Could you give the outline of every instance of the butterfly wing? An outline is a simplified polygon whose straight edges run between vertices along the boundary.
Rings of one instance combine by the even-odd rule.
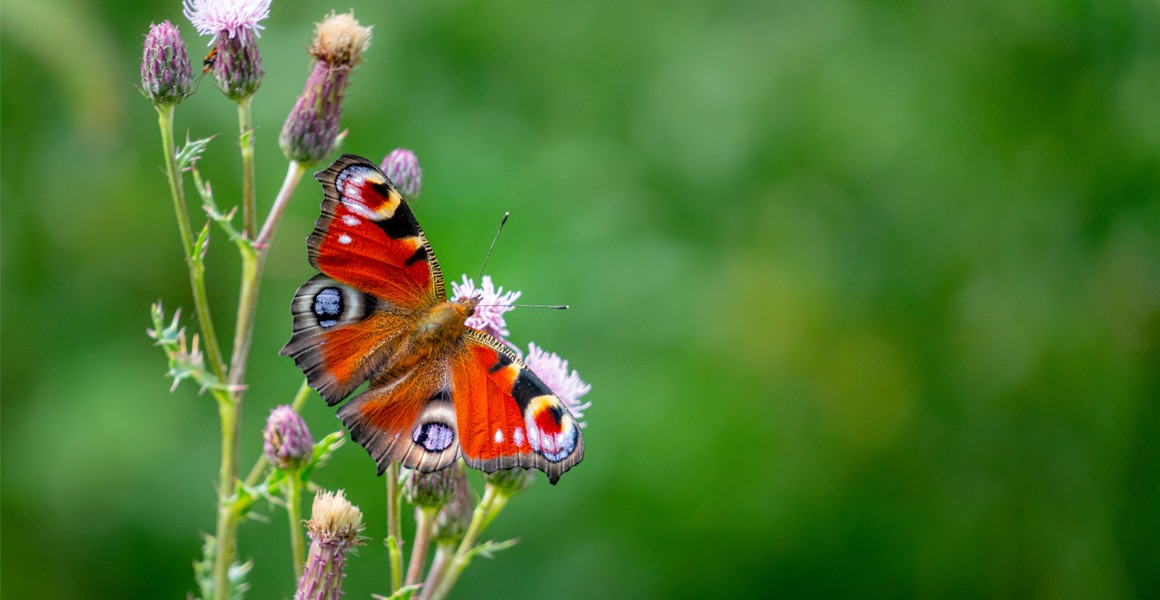
[[[378,473],[382,474],[390,462],[397,460],[405,467],[430,472],[447,467],[459,457],[460,445],[457,436],[457,415],[452,400],[450,370],[445,356],[441,358],[428,358],[401,372],[387,372],[378,377],[369,389],[353,398],[339,409],[338,415],[350,431],[352,438],[363,446],[377,463]]]
[[[300,287],[293,302],[294,328],[290,341],[281,349],[281,354],[292,356],[312,387],[334,406],[386,364],[420,312],[446,298],[438,261],[412,212],[388,179],[371,161],[347,154],[316,175],[324,190],[321,214],[308,241],[309,261],[322,273]]]
[[[324,199],[315,229],[308,239],[309,258],[312,265],[324,274],[382,300],[406,307],[429,306],[446,299],[442,273],[425,235],[405,201],[378,167],[366,159],[348,154],[339,158],[328,168],[316,174],[323,187]]]
[[[467,466],[489,472],[514,467],[535,468],[545,472],[553,485],[562,474],[582,460],[584,452],[583,440],[578,423],[565,405],[507,346],[490,336],[476,330],[467,330],[464,348],[451,358],[451,395],[454,400],[461,449]]]

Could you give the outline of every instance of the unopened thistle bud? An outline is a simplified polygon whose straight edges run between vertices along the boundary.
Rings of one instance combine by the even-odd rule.
[[[363,544],[358,535],[364,527],[360,510],[348,502],[341,490],[336,493],[320,492],[314,499],[311,518],[307,523],[308,535],[312,539],[304,571],[294,596],[295,600],[336,600],[342,597],[341,585],[344,575],[345,558],[348,551],[354,546]]]
[[[466,533],[472,519],[474,508],[474,502],[464,471],[461,467],[455,465],[444,470],[450,472],[452,488],[450,497],[440,510],[436,517],[432,532],[432,539],[438,544],[458,544]]]
[[[514,496],[526,490],[534,482],[534,471],[527,469],[517,467],[509,469],[502,469],[486,475],[486,479],[487,483],[495,487],[498,492],[509,497]]]
[[[423,473],[417,470],[409,470],[403,484],[403,491],[407,500],[418,507],[437,508],[447,503],[454,493],[456,482],[456,472],[460,470],[457,465],[452,465],[444,469],[429,473]]]
[[[342,103],[351,72],[361,61],[370,41],[371,28],[361,26],[351,13],[337,15],[333,13],[316,26],[315,37],[308,51],[316,60],[304,88],[285,121],[279,140],[283,153],[289,159],[306,165],[318,162],[334,149],[338,141]]]
[[[421,191],[422,173],[417,157],[412,151],[401,148],[397,148],[387,155],[381,165],[382,169],[406,201],[412,201],[418,197]]]
[[[191,66],[184,43],[176,26],[168,21],[164,21],[160,24],[152,24],[145,40],[141,71],[142,91],[156,105],[175,105],[193,93],[193,82]]]
[[[286,404],[273,409],[268,419],[264,433],[264,454],[271,463],[282,469],[296,469],[302,467],[312,456],[314,442],[306,423],[294,409]]]
[[[263,27],[258,23],[269,15],[270,0],[184,0],[184,14],[202,35],[214,35],[213,50],[207,61],[212,68],[217,85],[228,97],[236,101],[244,100],[257,91],[264,75],[261,58],[256,42],[257,33]]]

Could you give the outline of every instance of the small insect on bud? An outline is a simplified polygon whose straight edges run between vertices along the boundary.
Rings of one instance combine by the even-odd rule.
[[[264,454],[271,463],[282,469],[298,469],[308,462],[312,456],[314,442],[306,423],[294,409],[287,405],[283,405],[272,410],[264,431]]]
[[[141,65],[141,84],[144,94],[156,105],[176,105],[193,93],[193,82],[191,66],[184,43],[176,26],[167,21],[151,25],[145,40],[143,57]]]
[[[370,41],[371,28],[361,26],[352,14],[332,14],[316,26],[315,37],[308,51],[315,59],[315,64],[302,92],[287,117],[279,138],[280,147],[287,158],[305,164],[314,164],[334,150],[339,138],[339,124],[343,101],[351,72],[361,61]]]
[[[202,35],[213,35],[213,48],[205,59],[203,73],[212,69],[216,83],[226,96],[236,101],[244,100],[254,94],[260,86],[264,72],[256,41],[260,29],[264,28],[258,23],[269,16],[270,0],[184,0],[184,14]]]
[[[337,599],[342,597],[341,585],[344,575],[345,558],[348,551],[354,546],[363,544],[358,535],[364,528],[361,511],[347,500],[341,490],[336,493],[319,492],[314,501],[311,519],[306,523],[311,542],[305,568],[294,596],[295,600],[314,600]]]
[[[531,485],[534,480],[534,471],[527,469],[517,467],[515,468],[498,470],[486,476],[486,481],[491,485],[495,487],[498,492],[505,496],[511,497],[523,492]]]
[[[418,197],[421,191],[422,173],[417,157],[412,151],[398,147],[386,156],[381,165],[382,169],[403,197],[408,202],[412,201]]]

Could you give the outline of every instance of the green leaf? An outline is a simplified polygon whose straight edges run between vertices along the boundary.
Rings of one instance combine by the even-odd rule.
[[[177,152],[175,158],[178,171],[185,171],[195,164],[204,152],[208,144],[215,136],[210,137],[191,141],[187,138],[186,143]]]

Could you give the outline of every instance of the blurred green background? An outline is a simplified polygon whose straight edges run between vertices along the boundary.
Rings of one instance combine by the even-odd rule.
[[[476,273],[502,211],[513,214],[487,270],[530,303],[569,303],[570,312],[519,310],[508,317],[514,340],[559,352],[591,383],[585,461],[551,488],[543,478],[509,505],[489,533],[522,542],[466,571],[455,597],[909,597],[1128,598],[1160,595],[1160,2],[1142,1],[819,2],[290,2],[275,0],[260,42],[268,74],[255,101],[259,205],[268,206],[285,170],[276,135],[310,68],[304,50],[315,22],[332,9],[350,9],[376,36],[345,103],[346,150],[378,159],[398,145],[417,151],[426,175],[416,210],[449,278]],[[145,335],[151,301],[191,310],[188,283],[163,174],[155,112],[136,91],[142,39],[151,21],[178,22],[196,64],[206,48],[172,1],[5,0],[0,21],[2,249],[2,583],[6,598],[177,598],[194,589],[190,565],[212,525],[219,438],[214,402],[185,385],[170,395],[163,356]],[[290,332],[290,296],[312,272],[302,243],[319,211],[320,189],[309,179],[299,188],[271,250],[260,306],[243,421],[242,468],[260,453],[260,428],[272,405],[288,402],[302,378],[290,360],[275,354]],[[369,543],[350,561],[346,589],[351,599],[387,591],[383,486],[362,448],[348,443],[317,480],[346,491],[367,516]],[[235,108],[207,81],[177,112],[177,131],[216,138],[201,166],[224,206],[237,203],[239,175]],[[293,595],[284,512],[242,525],[240,551],[255,561],[253,599]],[[218,235],[211,249],[211,294],[220,330],[231,331],[238,273],[234,250]],[[318,437],[341,425],[315,395],[304,414]]]

